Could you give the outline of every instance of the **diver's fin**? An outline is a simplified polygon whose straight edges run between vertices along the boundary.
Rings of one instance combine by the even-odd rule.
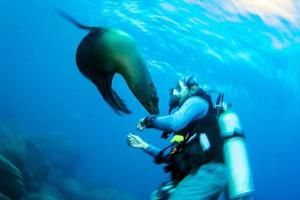
[[[92,81],[96,86],[99,91],[102,95],[104,99],[114,110],[117,114],[121,114],[119,113],[122,112],[126,114],[130,114],[131,113],[129,109],[126,106],[124,102],[117,94],[112,88],[112,81],[113,75],[102,75],[95,77],[94,77]]]
[[[81,29],[88,30],[95,29],[93,28],[98,28],[100,27],[95,27],[84,25],[80,23],[68,14],[61,10],[57,9],[56,8],[56,13],[62,17],[76,26]]]

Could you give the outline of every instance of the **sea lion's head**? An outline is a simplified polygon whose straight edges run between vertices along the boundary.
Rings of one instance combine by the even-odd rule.
[[[159,114],[159,108],[158,103],[159,105],[159,100],[156,89],[148,71],[146,67],[142,67],[142,70],[141,70],[137,73],[133,75],[133,73],[130,73],[131,78],[127,81],[130,88],[133,93],[138,100],[143,106],[150,114]]]
[[[142,94],[141,99],[139,99],[143,106],[149,113],[154,114],[159,114],[159,109],[158,107],[159,99],[157,96],[157,92],[155,87],[153,83],[151,82],[149,82],[143,87],[146,88]]]
[[[144,63],[134,38],[127,33],[123,31],[116,29],[110,29],[102,36],[101,41],[102,47],[105,46],[104,50],[105,60],[109,61],[110,65],[101,65],[102,69],[105,68],[107,72],[112,73],[117,73],[121,74],[126,81],[128,85],[132,92],[145,109],[151,114],[158,114],[159,112],[158,104],[159,100],[157,96],[157,92],[150,75],[147,67]]]

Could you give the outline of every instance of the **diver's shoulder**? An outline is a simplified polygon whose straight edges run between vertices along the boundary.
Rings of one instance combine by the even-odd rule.
[[[190,97],[185,101],[183,105],[184,107],[188,107],[191,108],[191,107],[199,109],[199,108],[206,109],[210,106],[209,105],[207,101],[205,99],[198,96],[192,96]]]
[[[193,96],[189,97],[186,101],[188,104],[188,102],[191,103],[202,103],[200,104],[204,103],[208,103],[207,104],[209,103],[203,98],[199,96]]]

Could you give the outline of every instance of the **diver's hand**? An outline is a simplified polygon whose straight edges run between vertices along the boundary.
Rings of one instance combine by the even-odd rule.
[[[146,128],[154,128],[154,124],[153,120],[154,122],[155,117],[147,116],[149,117],[147,117],[140,119],[137,125],[137,129],[140,131],[142,131]]]
[[[143,131],[146,127],[146,118],[141,118],[143,119],[140,119],[137,125],[137,129],[140,131]]]
[[[129,133],[127,136],[127,142],[130,147],[142,149],[146,149],[149,145],[149,144],[142,140],[139,136]]]

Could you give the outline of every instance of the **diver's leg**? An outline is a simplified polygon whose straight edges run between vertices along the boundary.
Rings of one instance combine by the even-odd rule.
[[[171,192],[173,191],[174,187],[174,185],[172,181],[167,182],[163,183],[160,187],[153,192],[152,191],[151,198],[149,199],[154,200],[168,200]]]
[[[220,163],[208,163],[199,168],[194,174],[191,174],[186,177],[179,183],[170,197],[169,200],[214,200],[218,199],[225,187],[227,182],[227,170],[224,164]]]
[[[234,199],[235,200],[254,200],[256,199],[252,196],[254,195],[248,195],[246,196]]]

